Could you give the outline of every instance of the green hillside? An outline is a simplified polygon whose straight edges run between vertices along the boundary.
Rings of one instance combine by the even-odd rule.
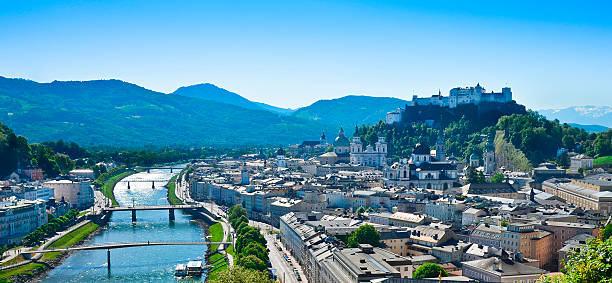
[[[387,112],[392,111],[400,107],[404,108],[408,101],[395,98],[383,97],[357,96],[351,95],[336,99],[318,101],[309,106],[297,109],[292,115],[295,117],[321,122],[326,124],[338,126],[343,125],[346,129],[356,125],[371,125],[385,119]]]
[[[524,114],[514,114],[497,117],[495,124],[488,126],[480,126],[464,117],[444,125],[442,132],[447,153],[465,161],[472,154],[481,155],[490,139],[496,136],[497,131],[502,132],[503,146],[499,137],[496,146],[501,151],[496,154],[504,154],[508,164],[512,163],[513,167],[524,170],[545,161],[552,161],[563,165],[556,155],[558,149],[562,148],[596,157],[612,155],[612,130],[599,133],[588,133],[584,130],[554,121],[547,120],[544,116],[532,111],[528,111]],[[391,158],[395,159],[408,157],[417,143],[435,146],[440,129],[430,127],[423,123],[401,123],[390,125],[381,122],[372,126],[361,126],[354,131],[365,142],[372,144],[380,137],[385,137],[389,144],[389,153]]]
[[[171,93],[174,95],[184,96],[228,104],[250,109],[260,110],[264,110],[279,114],[288,114],[292,112],[292,110],[273,106],[263,103],[251,101],[235,93],[208,83],[200,84],[178,88],[175,92]]]
[[[27,80],[0,77],[0,120],[20,134],[35,142],[63,139],[81,144],[137,146],[142,145],[231,145],[296,143],[304,139],[317,138],[325,128],[321,123],[277,114],[263,110],[248,109],[223,103],[184,96],[165,94],[149,90],[133,84],[117,80],[75,81],[40,83]]]

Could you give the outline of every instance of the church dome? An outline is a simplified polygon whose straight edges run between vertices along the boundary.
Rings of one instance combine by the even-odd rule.
[[[430,150],[429,146],[425,145],[419,143],[418,145],[417,143],[413,151],[413,154],[418,155],[428,155],[430,154]]]
[[[350,143],[348,139],[345,135],[343,130],[341,126],[338,136],[335,138],[334,142],[334,146],[350,146]]]

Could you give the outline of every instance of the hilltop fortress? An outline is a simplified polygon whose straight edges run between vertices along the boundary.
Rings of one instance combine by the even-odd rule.
[[[504,87],[501,92],[487,92],[479,83],[474,87],[466,87],[464,88],[458,87],[451,89],[448,96],[442,96],[440,92],[436,95],[429,97],[420,98],[416,95],[414,95],[410,104],[406,105],[406,108],[420,106],[435,106],[453,109],[461,105],[466,105],[470,104],[475,105],[479,105],[482,103],[507,103],[512,101],[512,90],[508,87]],[[387,113],[386,119],[387,125],[402,121],[402,109],[398,108],[399,109]]]

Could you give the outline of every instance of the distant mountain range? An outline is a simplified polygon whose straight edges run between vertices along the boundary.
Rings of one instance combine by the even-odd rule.
[[[292,113],[293,109],[288,109],[277,107],[263,103],[251,101],[235,93],[208,83],[189,86],[179,88],[171,94],[189,97],[229,104],[249,109],[264,110],[286,115]]]
[[[538,110],[539,113],[550,119],[556,119],[563,123],[574,124],[578,127],[583,128],[588,131],[602,131],[612,127],[612,107],[608,106],[573,106],[568,108],[558,109],[548,109]]]
[[[149,90],[134,84],[118,80],[70,81],[56,81],[49,83],[40,83],[28,80],[0,77],[0,121],[33,142],[51,141],[62,139],[85,145],[139,146],[146,145],[272,145],[298,143],[304,140],[318,140],[323,130],[331,141],[342,125],[350,136],[354,125],[371,125],[385,119],[386,113],[406,105],[410,101],[394,98],[351,95],[335,99],[317,101],[311,105],[294,110],[277,107],[263,103],[251,101],[235,93],[208,83],[182,87],[169,94]],[[571,122],[588,131],[600,131],[606,128],[598,125],[612,125],[612,108],[584,106],[558,110],[541,110],[540,113],[552,119],[556,118],[563,122]]]
[[[35,142],[63,139],[85,145],[91,144],[128,146],[155,145],[232,145],[295,143],[308,138],[318,138],[323,130],[330,132],[337,128],[317,122],[285,115],[280,115],[276,112],[256,108],[258,104],[250,104],[233,95],[229,92],[210,85],[202,88],[208,90],[197,93],[183,89],[174,94],[166,94],[149,90],[133,84],[117,80],[73,81],[56,81],[49,83],[38,83],[33,81],[0,77],[0,120],[16,132]],[[239,103],[243,103],[244,108],[235,105]],[[203,98],[195,98],[199,95]]]
[[[368,125],[377,123],[380,120],[385,120],[387,112],[397,109],[399,107],[403,107],[409,102],[401,99],[386,97],[378,97],[350,95],[341,98],[328,100],[320,100],[309,106],[297,109],[292,115],[301,118],[333,125],[342,125],[346,129],[356,125]]]
[[[567,123],[568,125],[582,129],[590,133],[598,133],[603,132],[610,129],[610,128],[604,126],[598,125],[585,125],[573,123]]]
[[[356,124],[373,124],[385,119],[386,112],[405,105],[407,101],[398,99],[361,96],[348,96],[336,99],[318,101],[311,105],[295,110],[287,109],[249,100],[237,94],[211,84],[201,84],[183,87],[169,94],[149,90],[134,84],[118,80],[70,81],[56,81],[49,83],[40,83],[28,80],[0,77],[0,120],[19,134],[26,136],[30,141],[38,142],[62,139],[85,145],[139,146],[144,145],[222,145],[277,144],[298,143],[304,140],[318,139],[323,130],[333,139],[340,126],[348,128]]]

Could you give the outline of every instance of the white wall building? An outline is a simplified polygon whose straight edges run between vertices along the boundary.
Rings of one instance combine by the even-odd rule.
[[[10,203],[0,207],[0,245],[11,244],[20,242],[26,235],[33,231],[38,227],[47,223],[48,222],[45,202],[41,200],[36,200],[34,201],[23,201],[16,203]]]
[[[587,156],[583,154],[579,154],[570,158],[570,170],[576,172],[577,172],[579,168],[588,169],[592,169],[594,160],[592,157]]]
[[[350,163],[352,164],[364,166],[379,167],[386,165],[387,155],[387,144],[384,137],[379,137],[375,145],[375,148],[370,145],[368,145],[364,151],[363,146],[361,142],[360,137],[353,137],[353,140],[350,145]]]
[[[401,113],[402,109],[400,108],[397,109],[397,110],[389,112],[387,112],[386,119],[386,124],[393,124],[401,121]]]
[[[53,189],[46,187],[33,187],[31,188],[26,188],[24,191],[23,196],[24,194],[24,199],[29,200],[35,200],[40,199],[45,201],[45,202],[49,200],[50,198],[54,196],[54,192]]]
[[[512,93],[510,87],[504,87],[500,93],[491,92],[487,93],[485,89],[478,84],[476,85],[478,86],[462,88],[459,87],[451,89],[448,96],[442,96],[441,93],[425,98],[420,98],[414,94],[412,101],[412,106],[421,105],[425,106],[428,105],[437,105],[443,107],[455,108],[459,105],[466,104],[473,104],[477,105],[483,102],[489,102],[506,103],[512,101]]]
[[[90,169],[74,169],[69,172],[69,174],[74,176],[78,179],[87,179],[94,180],[95,178],[94,171]]]
[[[62,199],[71,204],[71,207],[81,209],[87,208],[93,205],[94,201],[94,194],[89,181],[58,180],[44,182],[44,186],[54,189],[54,196],[57,201],[61,201]]]

